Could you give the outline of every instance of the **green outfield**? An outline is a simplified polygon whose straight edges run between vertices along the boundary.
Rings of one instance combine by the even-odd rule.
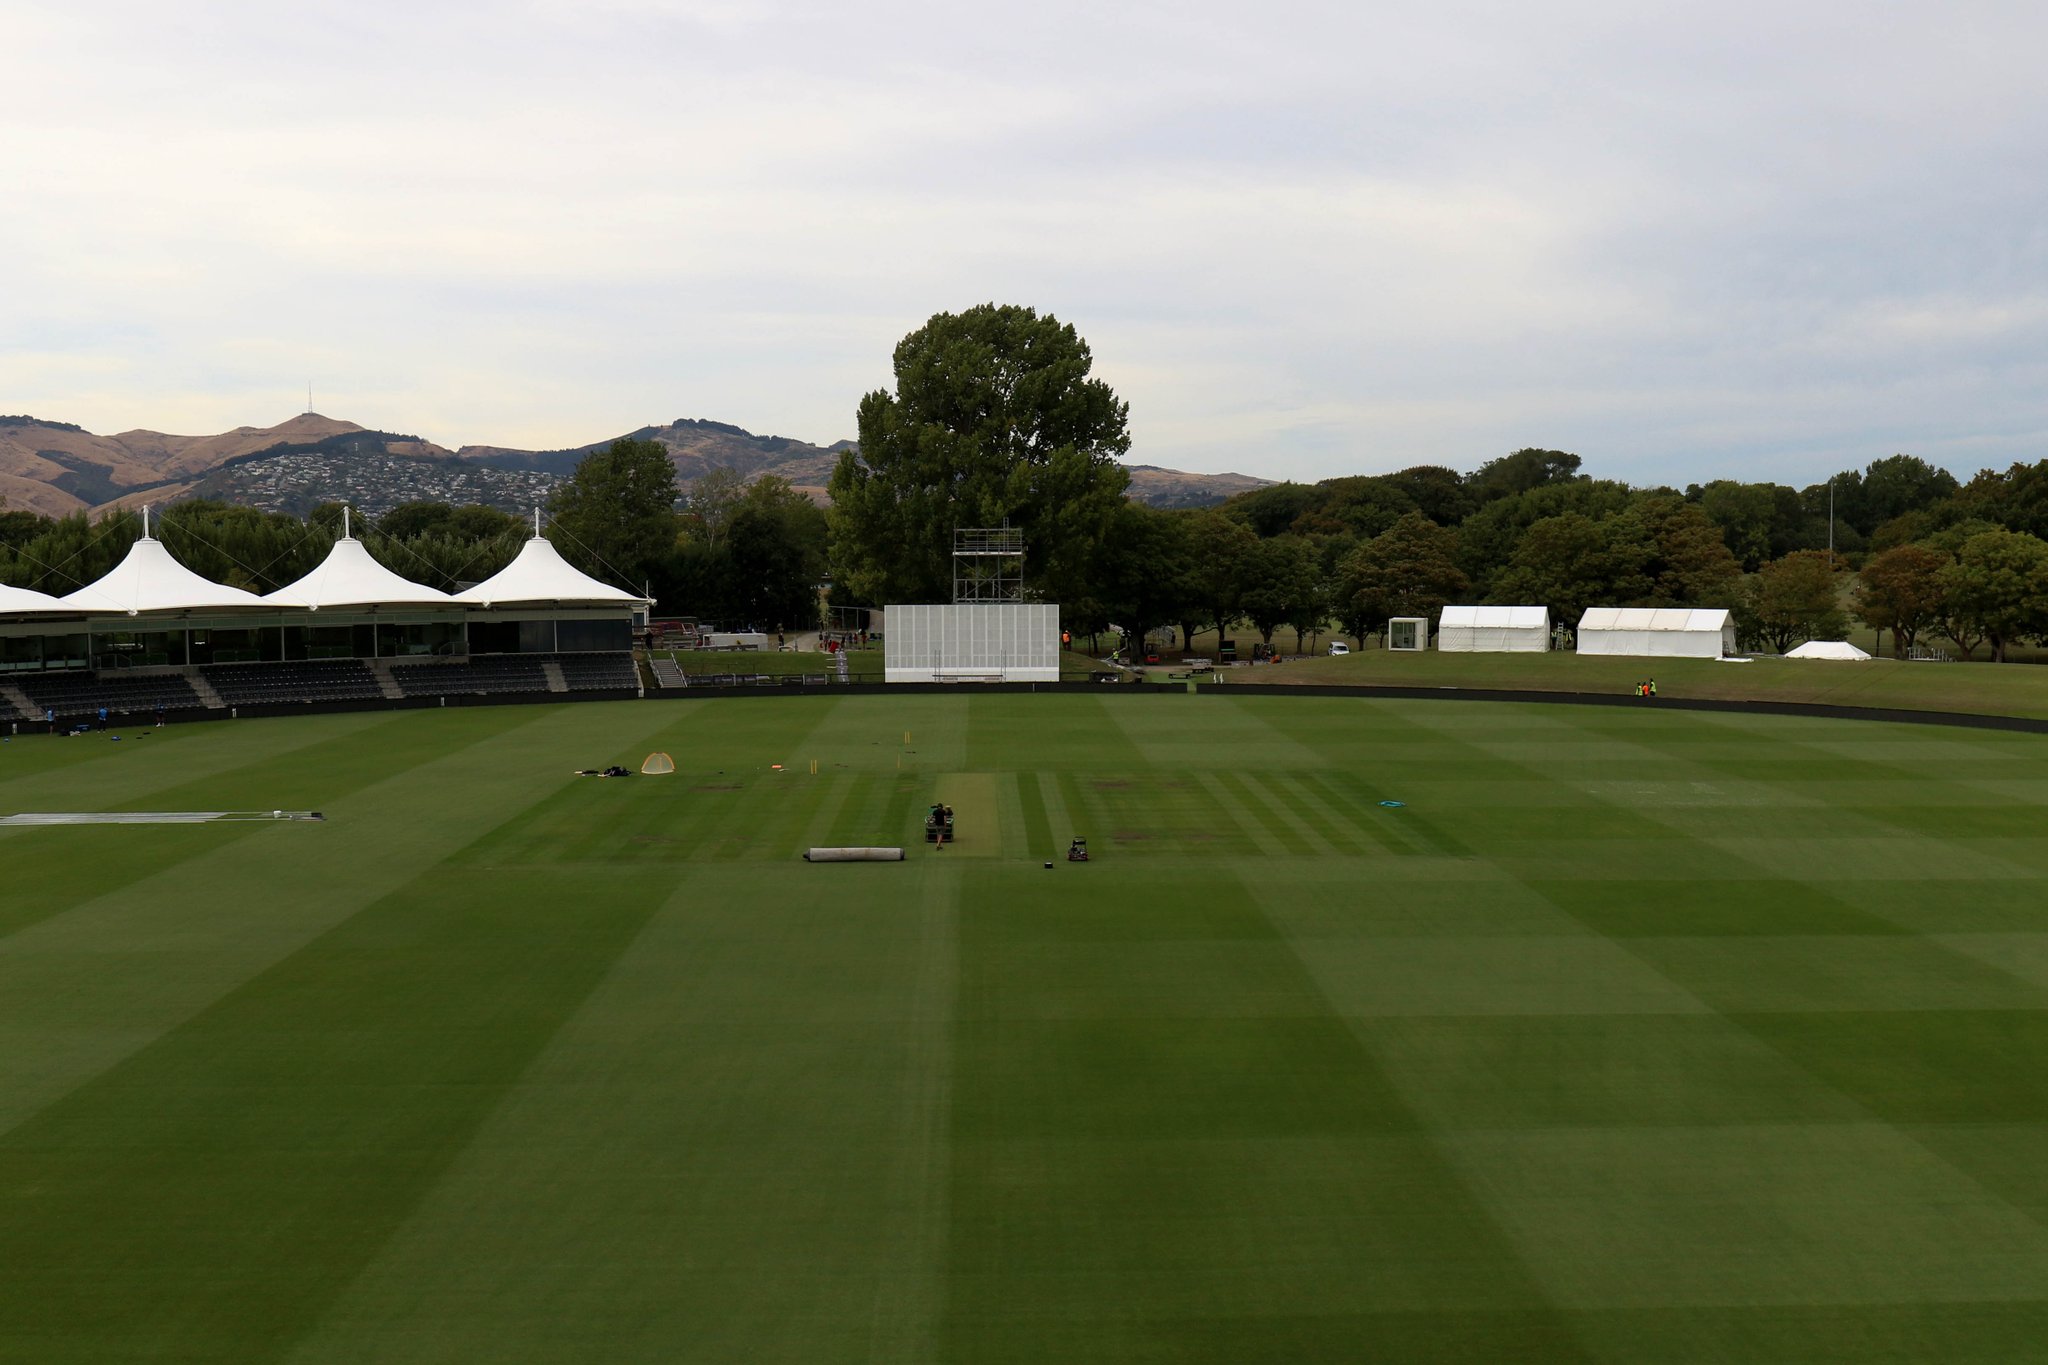
[[[1229,686],[1212,692],[776,697],[388,712],[190,725],[137,737],[17,738],[0,748],[0,812],[321,810],[326,821],[0,828],[0,1361],[381,1362],[1719,1362],[2048,1361],[2048,738],[1944,728],[1663,710],[1278,696]],[[906,843],[907,864],[805,865],[810,844]],[[570,772],[669,752],[680,773],[607,782]],[[959,813],[959,845],[928,852],[917,829],[931,800]],[[1056,861],[1076,833],[1096,861]]]

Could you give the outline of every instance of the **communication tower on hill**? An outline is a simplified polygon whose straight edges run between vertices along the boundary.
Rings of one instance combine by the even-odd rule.
[[[1025,548],[1022,530],[1006,526],[995,528],[956,528],[953,552],[953,605],[1007,604],[1024,602],[1024,566]]]

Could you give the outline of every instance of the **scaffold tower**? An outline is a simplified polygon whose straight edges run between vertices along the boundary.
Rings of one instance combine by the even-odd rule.
[[[1025,542],[1021,529],[1005,526],[996,528],[956,528],[953,555],[953,604],[958,605],[1023,602]]]

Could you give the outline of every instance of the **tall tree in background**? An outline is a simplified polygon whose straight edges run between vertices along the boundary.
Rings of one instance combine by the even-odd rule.
[[[1481,503],[1525,493],[1541,487],[1570,482],[1580,477],[1581,457],[1571,453],[1533,448],[1526,448],[1484,464],[1467,479],[1467,488]]]
[[[1394,615],[1435,616],[1443,606],[1466,593],[1471,585],[1457,563],[1457,533],[1430,522],[1418,512],[1404,516],[1385,532],[1360,546],[1341,565],[1336,589],[1337,603],[1347,631],[1360,641]]]
[[[1646,528],[1634,518],[1616,517],[1597,522],[1574,511],[1537,521],[1522,537],[1507,568],[1498,576],[1489,596],[1502,603],[1547,606],[1557,622],[1575,626],[1588,606],[1630,604],[1648,597],[1653,585],[1647,569],[1654,552]]]
[[[1892,632],[1894,656],[1903,657],[1912,649],[1920,632],[1939,619],[1942,598],[1940,575],[1949,558],[1930,548],[1917,545],[1901,545],[1877,553],[1862,567],[1853,596],[1853,612],[1872,629]]]
[[[820,618],[819,584],[825,570],[826,514],[785,480],[773,475],[757,478],[727,516],[722,551],[726,557],[729,612],[763,629],[802,631],[816,628]]]
[[[1247,564],[1259,541],[1247,526],[1214,510],[1202,510],[1186,517],[1186,533],[1190,559],[1187,609],[1196,622],[1214,625],[1221,642],[1241,615]]]
[[[1973,630],[1991,645],[1993,662],[2005,662],[2007,646],[2014,640],[2048,635],[2048,544],[2033,535],[1999,529],[1982,532],[1965,541],[1955,561],[1940,572],[1943,604],[1966,630]]]
[[[1839,639],[1846,624],[1838,596],[1834,560],[1823,550],[1799,550],[1763,566],[1752,580],[1745,607],[1756,634],[1781,653],[1803,639]]]
[[[550,499],[549,510],[555,525],[568,534],[556,543],[565,558],[589,574],[636,591],[673,550],[677,529],[675,468],[666,447],[657,441],[622,438],[586,456]]]
[[[1289,535],[1258,542],[1246,558],[1243,582],[1242,613],[1268,645],[1276,628],[1306,612],[1319,598],[1319,562],[1312,545],[1301,537]]]
[[[1122,502],[1112,513],[1113,525],[1099,563],[1100,599],[1111,621],[1130,636],[1133,647],[1141,651],[1150,630],[1176,621],[1186,609],[1187,582],[1191,559],[1185,520],[1173,514],[1133,502]],[[1094,622],[1083,620],[1077,624],[1087,630]]]
[[[1029,308],[988,304],[957,314],[941,313],[901,341],[893,354],[896,389],[871,392],[858,411],[859,449],[843,453],[830,480],[834,574],[856,596],[873,601],[944,601],[950,599],[952,534],[956,527],[1010,525],[1023,529],[1027,545],[1026,573],[1056,594],[1079,588],[1111,525],[1130,479],[1117,460],[1129,450],[1128,408],[1102,380],[1091,378],[1092,353],[1073,328]]]

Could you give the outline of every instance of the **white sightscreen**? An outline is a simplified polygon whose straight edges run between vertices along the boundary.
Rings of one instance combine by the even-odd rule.
[[[1059,678],[1059,608],[1056,604],[892,605],[887,608],[884,642],[886,680],[890,683],[981,680],[1053,682]]]

